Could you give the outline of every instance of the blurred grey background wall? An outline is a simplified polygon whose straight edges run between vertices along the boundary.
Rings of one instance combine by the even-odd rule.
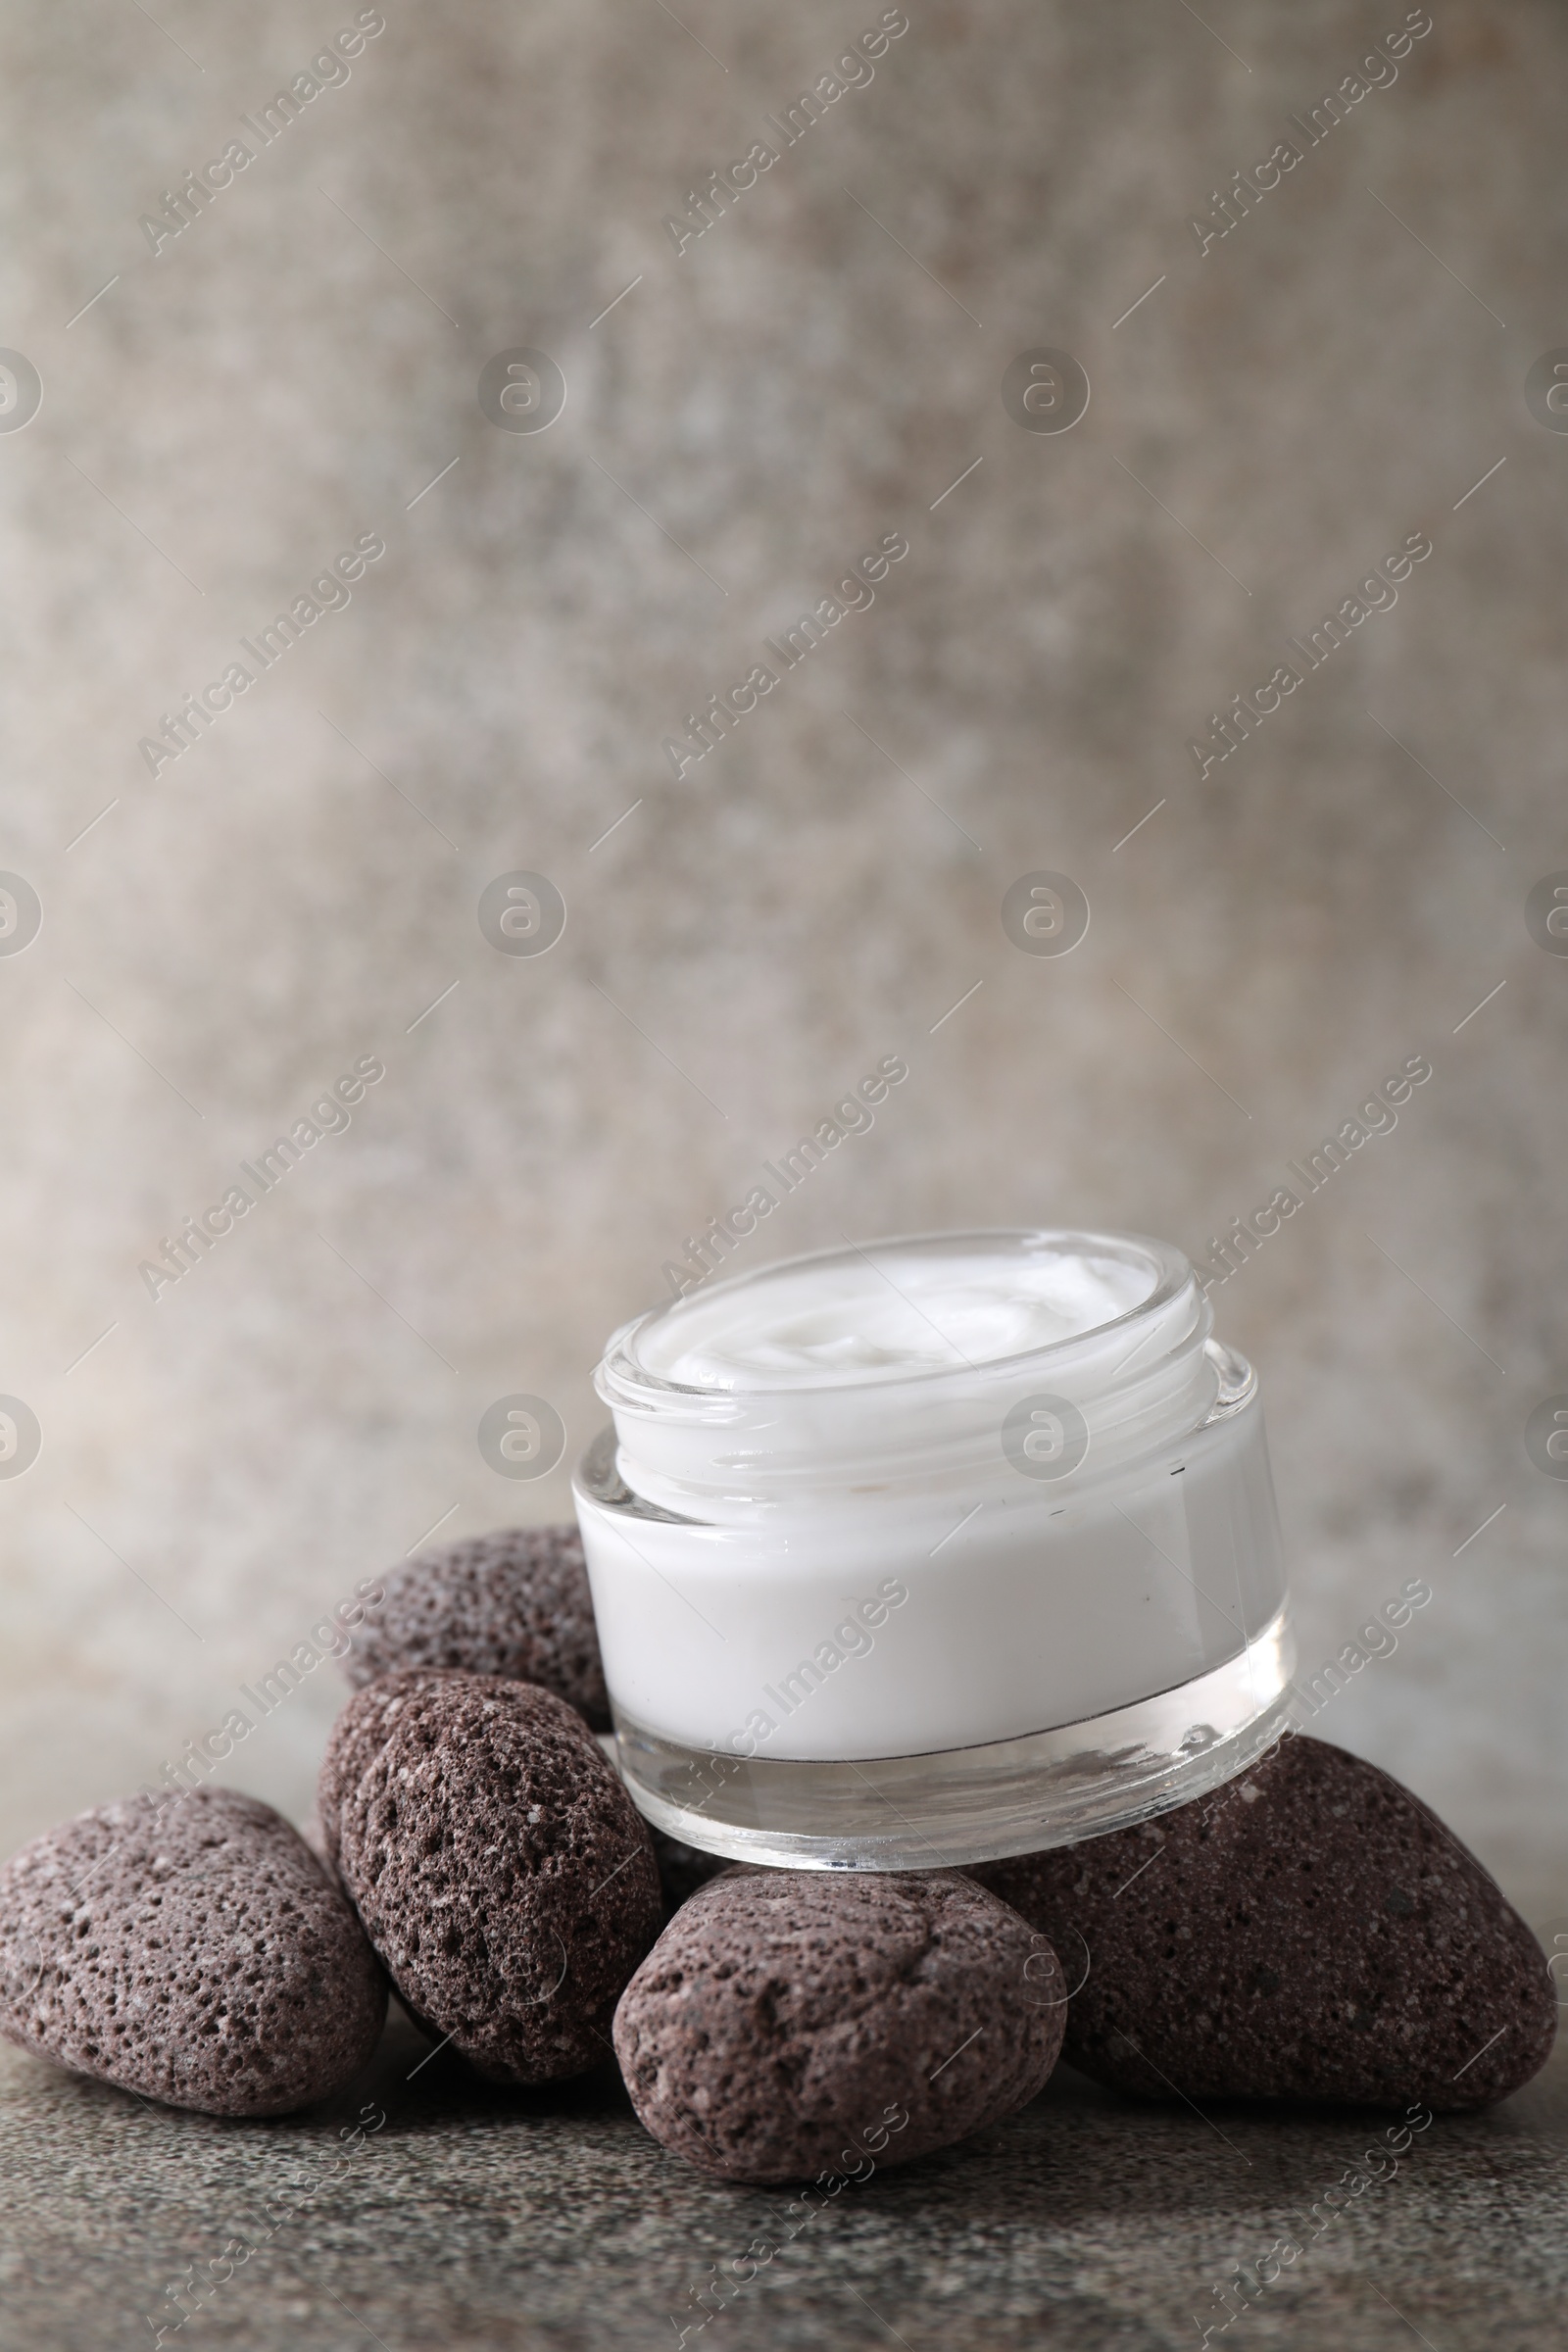
[[[1567,1387],[1563,1017],[1568,966],[1526,900],[1568,861],[1560,690],[1568,443],[1526,404],[1529,369],[1568,337],[1561,11],[1439,0],[1400,53],[1401,6],[917,1],[878,54],[876,0],[318,4],[14,0],[5,21],[8,213],[0,341],[38,373],[42,407],[0,440],[8,679],[0,865],[38,897],[42,929],[0,962],[5,1125],[0,1390],[25,1407],[0,1488],[5,1843],[157,1775],[362,1579],[434,1539],[569,1512],[568,1467],[601,1420],[589,1374],[607,1331],[667,1288],[662,1269],[884,1054],[910,1075],[781,1207],[737,1263],[876,1233],[1034,1220],[1131,1225],[1206,1253],[1410,1058],[1433,1074],[1213,1295],[1222,1331],[1261,1365],[1308,1672],[1413,1577],[1433,1599],[1315,1722],[1438,1804],[1538,1918],[1568,1907],[1562,1873],[1565,1488],[1526,1450],[1530,1415]],[[386,1074],[177,1282],[137,1272],[362,1059]],[[339,1687],[323,1665],[239,1747],[223,1774],[302,1816]],[[1021,953],[1001,920],[1004,893],[1041,869],[1071,877],[1093,916],[1070,956]],[[503,1478],[475,1437],[487,1407],[525,1393],[560,1412],[566,1458],[539,1480]],[[1043,347],[1072,355],[1093,394],[1070,431],[1026,430],[1001,395],[1008,364]],[[549,877],[567,916],[548,954],[500,953],[477,919],[485,886],[518,870]],[[477,398],[486,363],[521,348],[549,355],[567,396],[547,431],[502,430]],[[787,672],[764,649],[891,535],[909,552]],[[1432,553],[1319,661],[1307,634],[1415,534]],[[761,662],[780,679],[698,762],[663,746]],[[255,677],[172,759],[138,748],[236,662]],[[1302,679],[1221,761],[1210,717],[1285,664]],[[238,139],[252,157],[176,227],[165,197]],[[356,543],[384,543],[341,599],[309,586]],[[264,668],[241,645],[292,609],[300,634]],[[31,405],[30,377],[11,360],[2,427]]]

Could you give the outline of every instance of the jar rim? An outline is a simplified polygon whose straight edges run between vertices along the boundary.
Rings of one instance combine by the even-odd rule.
[[[1118,1314],[1043,1344],[966,1367],[988,1379],[1011,1380],[1033,1365],[1046,1367],[1122,1328],[1156,1315],[1197,1280],[1189,1258],[1171,1243],[1140,1233],[1043,1226],[951,1229],[879,1237],[868,1247],[851,1243],[771,1260],[700,1288],[703,1300],[739,1292],[808,1267],[860,1258],[872,1263],[871,1250],[959,1250],[1006,1246],[1083,1259],[1100,1257],[1147,1267],[1152,1282],[1142,1297]],[[928,1365],[848,1382],[755,1384],[737,1390],[674,1381],[645,1365],[636,1352],[637,1340],[652,1328],[664,1326],[688,1303],[686,1296],[635,1316],[612,1334],[595,1375],[595,1387],[606,1403],[628,1405],[639,1393],[686,1399],[690,1410],[708,1406],[726,1416],[743,1400],[793,1397],[844,1389],[861,1397],[954,1379],[958,1366]]]

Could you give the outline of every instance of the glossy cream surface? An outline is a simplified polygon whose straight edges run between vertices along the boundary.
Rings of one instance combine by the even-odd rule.
[[[696,1294],[641,1339],[638,1358],[649,1371],[677,1386],[727,1393],[859,1385],[971,1365],[994,1364],[1107,1325],[1137,1306],[1152,1286],[1149,1269],[1116,1261],[1043,1251],[1033,1257],[977,1249],[935,1257],[918,1248],[895,1245],[784,1266],[742,1288]]]

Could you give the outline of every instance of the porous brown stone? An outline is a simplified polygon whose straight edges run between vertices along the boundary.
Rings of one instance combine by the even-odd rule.
[[[662,1903],[650,1833],[581,1715],[550,1691],[506,1678],[452,1673],[393,1676],[352,1698],[332,1734],[319,1791],[341,1877],[410,2015],[491,2080],[527,2084],[575,2075],[611,2057],[610,2025],[617,1996],[662,1925]]]
[[[1234,1783],[1146,1824],[1061,1849],[980,1866],[973,1874],[1055,1942],[1073,1986],[1063,2056],[1099,2082],[1154,2098],[1257,2097],[1453,2109],[1481,2107],[1515,2090],[1544,2065],[1555,2033],[1555,2000],[1543,1952],[1483,1866],[1424,1805],[1383,1771],[1314,1738],[1295,1734]]]
[[[346,2083],[372,2054],[386,2014],[386,1982],[352,1908],[288,1823],[265,1803],[231,1790],[211,1787],[179,1796],[146,1794],[91,1810],[31,1841],[0,1871],[0,2030],[9,2039],[78,2072],[174,2106],[227,2116],[277,2116],[320,2100]]]
[[[342,1669],[356,1689],[395,1670],[441,1668],[507,1677],[547,1688],[579,1711],[597,1732],[610,1729],[611,1717],[580,1535],[574,1525],[505,1529],[417,1554],[385,1575],[385,1600],[356,1631]]]
[[[315,1821],[318,1828],[324,1860],[337,1871],[340,1806],[343,1794],[354,1788],[379,1751],[406,1699],[439,1682],[449,1670],[415,1670],[389,1673],[368,1686],[341,1709],[329,1733],[318,1778]]]
[[[1062,2041],[1065,1985],[1050,1944],[1004,1904],[957,1872],[906,1875],[772,1871],[717,1877],[687,1899],[627,1986],[615,2014],[614,2046],[634,2107],[651,2134],[705,2173],[763,2183],[905,2163],[1011,2114],[1044,2087]]]

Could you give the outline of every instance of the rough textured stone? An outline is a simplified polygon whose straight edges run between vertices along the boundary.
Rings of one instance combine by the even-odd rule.
[[[340,2088],[371,2057],[386,2012],[386,1982],[351,1908],[289,1824],[261,1801],[224,1788],[204,1788],[175,1801],[143,1795],[88,1812],[31,1841],[0,1871],[0,2033],[73,2069],[172,2105],[230,2116],[284,2115]]]
[[[506,1529],[416,1555],[385,1576],[386,1600],[357,1631],[343,1670],[356,1688],[394,1670],[439,1668],[505,1676],[550,1690],[579,1711],[597,1731],[609,1730],[611,1718],[580,1535],[573,1525]]]
[[[1557,2011],[1542,1949],[1482,1866],[1427,1808],[1388,1775],[1326,1742],[1296,1735],[1239,1781],[1152,1822],[1071,1847],[984,1866],[974,1874],[1058,1945],[1073,1991],[1063,2055],[1097,2081],[1154,2097],[1250,2096],[1475,2108],[1509,2094],[1542,2068],[1551,2048]]]
[[[610,2022],[617,1996],[660,1928],[663,1908],[650,1835],[594,1737],[566,1702],[534,1686],[499,1677],[447,1673],[388,1678],[351,1700],[335,1730],[322,1777],[322,1813],[331,1816],[339,1873],[410,2014],[490,2079],[531,2084],[579,2073],[610,2056]]]
[[[772,2181],[906,2162],[1014,2112],[1046,2083],[1060,2048],[1065,2011],[1062,1974],[1048,1943],[1003,1903],[956,1872],[905,1875],[773,1872],[726,1875],[699,1889],[681,1909],[627,1986],[615,2014],[614,2046],[636,2112],[657,2139],[703,2170],[734,2180]]]
[[[319,1834],[323,1858],[336,1870],[342,1797],[354,1788],[380,1749],[407,1699],[440,1682],[448,1670],[414,1670],[386,1675],[365,1689],[341,1710],[330,1731],[318,1777],[315,1822]]]

